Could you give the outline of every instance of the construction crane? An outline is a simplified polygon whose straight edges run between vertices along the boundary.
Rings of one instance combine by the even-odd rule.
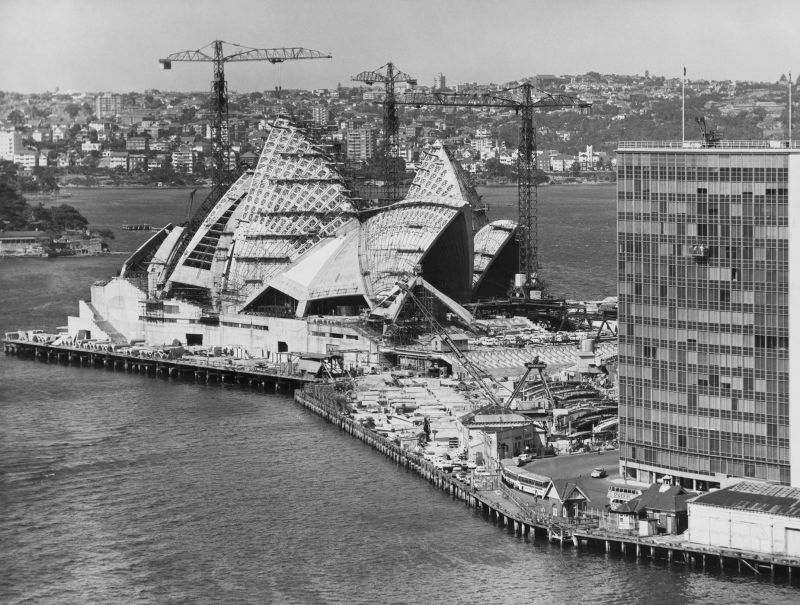
[[[713,129],[706,122],[705,116],[695,117],[695,121],[701,129],[701,133],[703,140],[703,147],[719,147],[719,143],[722,139],[722,134],[719,130]]]
[[[399,170],[399,140],[398,136],[399,124],[396,105],[395,84],[404,82],[416,87],[417,80],[408,74],[398,70],[391,61],[383,66],[373,71],[364,71],[352,77],[352,81],[362,82],[370,86],[376,83],[383,83],[385,87],[383,124],[384,130],[384,137],[382,153],[383,169],[385,185],[385,196],[390,203],[399,200],[402,195]]]
[[[319,51],[296,47],[284,48],[256,49],[217,40],[197,50],[187,50],[171,54],[158,60],[163,69],[170,70],[173,62],[187,61],[192,62],[211,62],[214,66],[214,78],[211,83],[211,94],[210,101],[211,111],[212,153],[214,160],[215,168],[214,185],[231,185],[236,172],[230,169],[230,143],[228,135],[228,92],[224,72],[224,63],[248,61],[267,61],[274,64],[291,60],[333,58],[332,56]],[[223,44],[234,47],[232,51],[225,54]]]
[[[541,361],[538,355],[530,362],[525,362],[524,364],[526,371],[517,384],[514,390],[506,402],[506,407],[509,407],[511,403],[519,394],[523,387],[528,376],[533,370],[537,370],[545,391],[550,406],[553,407],[553,398],[544,376],[543,371],[547,366],[546,362]]]
[[[212,62],[214,67],[214,78],[211,83],[211,94],[210,99],[211,113],[212,156],[214,161],[214,174],[212,190],[189,219],[168,261],[163,276],[168,279],[189,242],[206,217],[236,177],[236,170],[230,169],[230,141],[228,135],[228,94],[224,71],[224,63],[248,61],[267,61],[274,64],[291,60],[333,58],[330,54],[299,47],[263,49],[256,49],[217,40],[197,50],[187,50],[171,54],[158,60],[163,69],[172,69],[172,62]],[[226,54],[223,44],[233,47],[232,51]]]
[[[526,300],[542,298],[543,292],[543,283],[539,276],[538,239],[538,193],[535,178],[536,153],[535,132],[533,122],[533,112],[537,111],[570,108],[588,110],[592,105],[567,94],[554,94],[538,91],[534,97],[535,88],[529,82],[494,93],[481,94],[459,93],[408,93],[394,103],[420,107],[424,105],[441,105],[445,106],[503,108],[514,110],[521,118],[517,166],[518,180],[518,223],[517,240],[519,244],[518,275],[516,280],[517,294]]]
[[[490,400],[492,404],[499,406],[503,405],[491,389],[484,381],[484,374],[459,348],[446,331],[427,308],[416,296],[408,285],[398,281],[396,284],[411,300],[430,324],[433,329],[447,344],[459,362],[478,385],[486,397]]]

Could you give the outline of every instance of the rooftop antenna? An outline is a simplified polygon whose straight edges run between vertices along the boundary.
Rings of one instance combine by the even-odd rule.
[[[682,106],[682,147],[685,142],[685,91],[686,69],[685,65],[683,67],[682,90],[681,96]]]

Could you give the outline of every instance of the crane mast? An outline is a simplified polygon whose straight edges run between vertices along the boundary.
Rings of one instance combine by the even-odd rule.
[[[386,197],[390,203],[399,200],[402,194],[401,189],[401,176],[399,168],[399,122],[397,114],[395,84],[399,82],[405,82],[413,86],[417,85],[417,79],[397,69],[394,63],[390,62],[376,70],[361,72],[350,79],[354,81],[362,82],[370,86],[375,83],[382,82],[385,88],[383,124],[384,134],[382,157]]]
[[[158,60],[163,69],[172,69],[172,62],[213,62],[213,79],[211,83],[210,110],[211,108],[212,153],[215,168],[214,181],[215,189],[223,188],[235,181],[236,171],[230,168],[230,143],[228,129],[228,94],[224,71],[224,63],[247,61],[267,61],[273,64],[291,60],[329,58],[333,56],[317,51],[299,47],[283,48],[257,49],[217,40],[198,50],[187,50],[171,54]],[[233,52],[225,53],[224,44],[234,47]]]
[[[290,60],[332,58],[332,55],[300,47],[290,47],[258,49],[216,40],[208,45],[196,50],[179,51],[158,60],[164,70],[172,70],[172,62],[213,62],[213,76],[210,99],[211,119],[212,156],[214,163],[213,188],[191,217],[188,222],[171,254],[163,273],[164,279],[168,279],[192,237],[199,227],[229,186],[233,183],[237,175],[237,169],[231,169],[231,148],[228,127],[228,93],[224,70],[225,63],[248,61],[265,61],[275,64]],[[226,53],[223,44],[233,47],[233,51]]]
[[[534,88],[529,82],[519,86],[494,93],[482,94],[456,93],[410,93],[397,100],[396,104],[413,105],[419,107],[425,105],[436,105],[466,107],[490,107],[514,110],[521,117],[519,149],[517,162],[518,180],[518,221],[517,240],[519,244],[518,272],[522,297],[527,300],[542,297],[543,283],[539,276],[538,231],[538,191],[535,179],[536,153],[535,131],[533,123],[533,110],[547,110],[568,108],[587,109],[592,105],[570,95],[543,93],[538,98],[534,98]]]

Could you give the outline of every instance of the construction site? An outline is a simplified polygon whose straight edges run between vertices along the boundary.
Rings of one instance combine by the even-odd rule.
[[[532,420],[548,422],[548,432],[567,435],[589,431],[614,417],[616,342],[616,299],[578,303],[548,296],[539,268],[534,114],[557,109],[584,111],[590,106],[574,97],[538,91],[528,83],[489,95],[414,92],[415,79],[391,64],[353,76],[353,81],[384,84],[383,180],[378,187],[361,179],[344,160],[334,140],[288,116],[274,120],[256,166],[242,171],[231,165],[226,123],[228,102],[224,66],[231,61],[270,61],[331,58],[323,53],[302,48],[252,49],[238,46],[227,55],[220,40],[204,50],[178,52],[159,61],[168,70],[176,61],[206,61],[215,66],[211,93],[214,188],[186,223],[164,225],[124,262],[118,275],[96,283],[63,333],[36,337],[63,345],[138,352],[181,351],[213,357],[228,351],[232,364],[242,360],[274,364],[311,378],[334,380],[392,371],[436,379],[454,379],[474,410],[486,405],[526,410]],[[442,142],[429,146],[414,173],[407,173],[397,154],[397,107],[431,105],[494,108],[519,115],[518,220],[491,220],[469,177]],[[397,81],[413,85],[403,95],[394,94]]]

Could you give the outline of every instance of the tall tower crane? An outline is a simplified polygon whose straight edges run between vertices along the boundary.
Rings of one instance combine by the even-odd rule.
[[[431,93],[408,93],[394,102],[400,104],[417,106],[428,105],[505,108],[514,110],[521,118],[517,166],[518,172],[518,226],[517,239],[519,243],[518,275],[522,283],[522,297],[527,300],[541,298],[543,291],[543,283],[539,276],[538,239],[538,193],[535,178],[536,146],[532,112],[566,108],[589,109],[591,104],[571,96],[537,91],[538,95],[534,96],[535,88],[528,82],[519,86],[488,94],[450,93],[435,92]]]
[[[365,83],[370,86],[377,82],[385,84],[384,111],[384,137],[382,155],[386,196],[390,202],[397,201],[401,194],[400,178],[398,162],[399,154],[399,142],[398,138],[399,124],[397,114],[395,90],[395,83],[404,82],[413,86],[417,85],[417,79],[397,69],[391,61],[374,71],[365,71],[353,76],[351,80]]]
[[[211,83],[210,105],[212,113],[211,123],[212,139],[212,151],[215,167],[214,184],[216,188],[223,188],[232,183],[236,173],[230,169],[229,161],[230,153],[230,143],[228,135],[228,94],[224,71],[224,63],[247,61],[267,61],[274,64],[290,60],[330,58],[333,56],[319,51],[296,47],[286,48],[256,49],[217,40],[197,50],[187,50],[171,54],[158,60],[163,69],[172,69],[172,62],[186,61],[197,62],[212,62],[214,69],[214,78]],[[223,44],[234,48],[226,54]]]
[[[212,62],[214,69],[214,78],[211,83],[210,105],[211,109],[212,153],[215,167],[212,190],[189,220],[169,258],[163,276],[168,279],[192,237],[219,199],[236,178],[236,171],[230,169],[230,141],[228,135],[228,94],[224,71],[224,63],[247,61],[267,61],[274,64],[290,60],[332,58],[331,55],[301,47],[257,49],[216,40],[208,45],[197,50],[187,50],[171,54],[158,60],[163,69],[172,69],[172,62],[186,61],[197,62]],[[234,48],[226,54],[223,44]]]

